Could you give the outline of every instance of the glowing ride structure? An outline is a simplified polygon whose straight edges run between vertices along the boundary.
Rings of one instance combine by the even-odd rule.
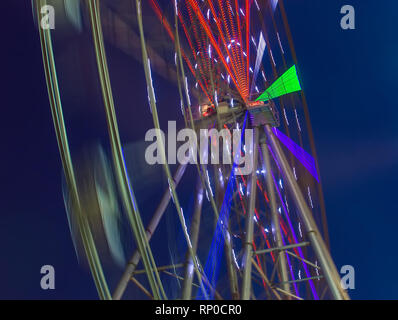
[[[283,2],[275,0],[215,0],[135,1],[135,12],[124,12],[123,2],[88,0],[77,5],[87,18],[92,39],[109,136],[112,170],[118,195],[107,195],[119,199],[135,242],[135,248],[112,294],[104,272],[93,215],[103,214],[101,205],[95,209],[81,192],[79,173],[75,170],[70,153],[52,44],[52,31],[39,28],[45,74],[53,119],[64,172],[68,206],[71,219],[101,299],[121,299],[128,286],[134,286],[151,299],[166,299],[170,296],[189,299],[350,299],[341,285],[339,275],[329,251],[325,211],[321,183],[307,104],[300,83],[296,56]],[[180,110],[186,127],[196,131],[213,128],[229,130],[251,128],[254,132],[251,150],[243,150],[243,134],[241,138],[241,152],[252,156],[254,168],[249,175],[235,175],[237,164],[195,164],[196,184],[192,184],[195,197],[193,207],[188,213],[183,211],[177,189],[188,165],[180,164],[173,175],[166,159],[166,146],[160,141],[159,150],[168,184],[158,206],[148,224],[144,226],[141,215],[145,208],[141,208],[135,196],[135,182],[128,175],[120,138],[104,43],[104,34],[108,37],[112,28],[128,33],[128,27],[114,21],[133,19],[140,50],[154,128],[160,129],[160,125],[151,67],[153,52],[146,37],[145,17],[156,16],[171,46],[176,85],[181,104],[176,110]],[[169,205],[173,208],[183,236],[185,248],[178,263],[158,267],[157,250],[149,244]],[[213,216],[214,226],[210,228],[203,223],[205,205]],[[40,17],[40,7],[52,1],[38,0],[34,2],[35,14]],[[180,287],[166,286],[165,276],[178,279]],[[102,215],[106,239],[110,243],[110,226]],[[130,37],[111,39],[116,47]],[[101,16],[107,18],[106,27],[102,24]],[[94,193],[98,197],[98,187]]]

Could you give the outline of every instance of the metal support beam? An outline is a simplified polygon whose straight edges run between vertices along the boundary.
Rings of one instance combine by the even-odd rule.
[[[315,221],[302,193],[294,177],[293,173],[277,140],[272,131],[272,128],[266,124],[265,129],[266,133],[281,169],[284,177],[297,207],[305,228],[306,235],[311,243],[311,244],[320,263],[324,275],[326,279],[333,297],[338,300],[348,300],[349,298],[348,294],[342,287],[340,283],[340,277],[332,258],[319,231]]]
[[[229,231],[225,231],[225,247],[224,247],[226,258],[228,275],[230,286],[232,300],[239,300],[239,290],[238,285],[237,272],[236,267],[233,261],[234,261],[231,242],[231,237]],[[224,221],[226,222],[228,226],[229,225],[228,221]]]
[[[244,247],[244,251],[243,264],[244,268],[243,273],[242,289],[241,300],[247,300],[250,298],[251,288],[251,279],[252,259],[253,247],[252,243],[253,241],[254,219],[254,214],[256,198],[256,194],[257,186],[256,187],[257,177],[256,171],[258,160],[258,149],[259,131],[258,127],[254,128],[253,145],[253,149],[248,151],[252,153],[252,166],[253,164],[252,172],[250,178],[250,183],[248,192],[249,194],[249,208],[247,213],[246,222],[246,231]]]
[[[275,189],[273,181],[271,174],[271,165],[270,156],[267,144],[263,141],[261,141],[261,149],[263,157],[263,164],[264,170],[266,174],[266,183],[269,199],[270,200],[271,216],[273,227],[273,231],[275,236],[276,242],[277,247],[281,247],[284,245],[282,240],[282,236],[280,226],[280,218],[277,209]],[[290,293],[290,289],[287,264],[286,254],[282,251],[278,250],[277,252],[278,258],[278,263],[277,267],[281,283],[283,283],[282,288],[285,291]]]
[[[157,271],[159,272],[171,269],[174,269],[181,268],[185,265],[181,263],[180,264],[176,264],[170,265],[165,266],[157,267]],[[138,275],[141,274],[145,274],[146,272],[145,268],[140,270],[137,270],[133,272],[132,276]]]
[[[130,280],[135,284],[136,284],[137,287],[147,296],[152,300],[154,299],[154,298],[150,292],[136,279],[133,276]]]
[[[192,252],[196,255],[200,226],[201,213],[203,201],[203,186],[200,179],[198,177],[196,187],[196,196],[194,204],[194,212],[191,224],[191,230],[190,235],[192,243]],[[192,286],[194,266],[192,259],[188,251],[186,257],[186,258],[183,287],[182,290],[182,300],[190,300],[192,293]]]
[[[304,247],[309,245],[311,243],[307,242],[300,242],[302,243],[293,244],[280,247],[277,247],[268,249],[258,250],[254,252],[254,255],[256,255],[268,253],[276,251],[279,251],[291,249],[299,247]]]
[[[270,281],[261,269],[259,265],[255,262],[253,258],[251,258],[252,263],[255,268],[259,273],[261,277],[264,281],[266,285],[271,291],[275,296],[277,299],[278,300],[282,300],[280,296],[276,291],[274,287],[272,285]]]
[[[130,279],[136,268],[141,258],[140,252],[137,249],[128,263],[124,272],[117,286],[113,295],[113,299],[117,300],[121,299],[124,292]],[[170,201],[171,197],[169,188],[167,188],[146,230],[146,235],[149,242],[151,238],[158,225]],[[184,173],[186,168],[186,164],[179,166],[174,176],[174,180],[176,188]]]
[[[230,227],[229,215],[228,219],[223,221],[223,223],[226,228],[223,233],[224,237],[224,250],[226,259],[227,271],[229,281],[231,296],[233,300],[239,300],[239,293],[237,273],[236,267],[234,262],[233,251],[231,240],[230,231],[229,233]],[[227,200],[226,197],[226,191],[224,181],[221,181],[218,179],[215,180],[218,181],[217,186],[221,189],[217,191],[222,195],[219,199],[217,204],[220,212],[223,205],[223,202]],[[228,176],[227,186],[228,185],[233,182],[229,180],[234,178],[232,170],[234,170],[233,165]],[[218,166],[220,171],[221,166]]]
[[[312,280],[321,280],[319,279],[323,278],[323,276],[312,276],[314,277],[305,278],[294,280],[289,281],[289,283],[298,283],[307,281]]]
[[[275,291],[276,290],[295,299],[298,300],[304,300],[304,299],[297,296],[289,292],[287,292],[277,287],[275,287]]]
[[[322,269],[320,267],[313,263],[305,259],[300,257],[293,253],[287,250],[286,253],[292,256],[293,257],[297,258],[299,260],[304,262],[308,265],[314,268],[320,270],[318,269]]]

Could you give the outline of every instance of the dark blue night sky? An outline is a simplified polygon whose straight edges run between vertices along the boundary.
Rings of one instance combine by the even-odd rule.
[[[391,0],[372,1],[368,0],[284,0],[296,48],[303,86],[307,96],[315,138],[325,196],[332,253],[338,268],[345,264],[354,265],[356,272],[356,289],[348,292],[353,299],[397,299],[396,288],[398,281],[394,272],[398,262],[395,238],[398,221],[398,213],[396,181],[398,177],[398,83],[396,77],[398,73],[398,43],[397,39],[398,21],[398,2]],[[91,276],[78,265],[68,229],[61,189],[61,166],[49,107],[38,36],[33,24],[30,0],[7,1],[9,14],[3,14],[3,21],[8,23],[7,31],[2,34],[1,74],[2,78],[1,155],[0,278],[0,299],[96,299],[97,295]],[[56,273],[56,291],[43,291],[40,287],[40,267],[45,264],[55,265]],[[345,4],[352,4],[356,10],[356,30],[343,31],[340,27],[340,8]]]

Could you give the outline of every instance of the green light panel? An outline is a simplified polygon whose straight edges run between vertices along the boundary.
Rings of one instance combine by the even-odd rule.
[[[296,66],[294,65],[281,76],[264,92],[255,100],[258,101],[266,101],[294,92],[302,90],[300,84],[297,74]]]

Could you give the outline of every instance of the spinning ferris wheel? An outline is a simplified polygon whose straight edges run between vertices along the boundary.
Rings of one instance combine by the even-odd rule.
[[[101,299],[119,299],[123,297],[161,299],[350,299],[341,285],[339,275],[329,252],[328,234],[321,182],[307,104],[302,88],[301,77],[283,2],[279,0],[214,0],[134,1],[120,0],[54,1],[36,0],[33,4],[36,17],[42,17],[44,5],[55,7],[55,17],[63,17],[55,30],[42,28],[37,18],[52,115],[64,172],[64,196],[69,225],[78,256],[89,268]],[[162,168],[166,183],[156,210],[150,212],[136,192],[142,182],[130,175],[126,158],[119,131],[118,107],[115,103],[106,46],[116,47],[140,62],[148,95],[149,111],[133,102],[131,106],[137,114],[150,112],[154,128],[161,129],[163,102],[157,100],[153,76],[166,78],[175,92],[170,92],[181,103],[177,106],[169,106],[167,112],[173,118],[181,120],[182,126],[198,133],[203,129],[252,130],[252,150],[244,150],[242,134],[238,153],[251,154],[253,169],[249,174],[239,174],[240,167],[235,163],[181,164],[174,169],[164,161]],[[54,44],[67,34],[70,28],[87,35],[86,42],[94,53],[97,80],[101,95],[101,103],[108,134],[109,152],[97,147],[87,151],[85,156],[71,156],[68,126],[64,116],[63,99]],[[170,237],[156,237],[156,232],[166,225],[164,214],[168,210],[171,214],[179,245],[169,246]],[[124,269],[111,289],[105,260],[116,262]],[[131,235],[130,258],[124,261],[126,237],[121,236],[123,227]],[[165,145],[160,139],[159,154],[165,159]],[[192,205],[183,207],[188,196]],[[170,247],[173,255],[163,255]]]

